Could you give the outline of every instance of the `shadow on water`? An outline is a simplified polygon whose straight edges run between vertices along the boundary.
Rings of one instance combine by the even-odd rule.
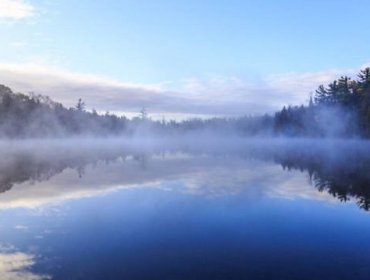
[[[107,146],[98,141],[91,141],[85,145],[75,142],[62,144],[55,142],[42,145],[42,143],[32,143],[9,145],[2,143],[0,149],[2,159],[0,163],[0,192],[10,191],[14,185],[27,182],[34,183],[46,181],[67,169],[75,170],[79,177],[83,177],[86,166],[93,166],[99,163],[111,163],[130,159],[137,162],[137,169],[148,169],[147,163],[154,157],[160,157],[164,159],[172,154],[179,153],[192,157],[196,159],[203,156],[219,158],[238,158],[246,161],[255,159],[277,164],[282,166],[285,171],[298,170],[307,173],[311,184],[321,192],[326,192],[343,202],[354,200],[359,207],[367,211],[370,209],[370,151],[370,143],[363,141],[345,141],[283,140],[234,140],[219,142],[213,142],[210,146],[208,142],[194,144],[179,141],[176,145],[158,142],[154,144],[142,143],[136,145],[114,141]],[[42,149],[34,149],[34,146],[41,145]],[[167,174],[157,174],[162,176]],[[181,176],[181,167],[179,172]]]

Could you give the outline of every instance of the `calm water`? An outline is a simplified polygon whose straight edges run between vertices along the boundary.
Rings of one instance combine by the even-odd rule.
[[[236,141],[190,144],[185,142],[178,145],[142,143],[135,145],[86,141],[82,143],[0,143],[0,279],[24,279],[28,280],[51,279],[228,279],[370,279],[370,218],[368,210],[370,203],[370,144],[366,142],[346,141],[321,142],[317,141],[262,141],[256,142]]]

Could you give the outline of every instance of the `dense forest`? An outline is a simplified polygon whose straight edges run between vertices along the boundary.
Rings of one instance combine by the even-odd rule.
[[[30,138],[80,136],[93,136],[144,135],[149,133],[160,136],[174,135],[193,132],[211,132],[221,134],[236,134],[246,136],[280,136],[303,137],[370,137],[370,67],[360,71],[356,80],[344,75],[326,86],[320,85],[307,105],[285,107],[274,115],[252,116],[233,118],[191,119],[179,122],[173,120],[167,121],[155,121],[150,119],[144,108],[137,117],[131,119],[109,113],[99,114],[94,110],[88,111],[83,101],[79,99],[74,107],[67,108],[45,96],[30,94],[15,93],[8,87],[0,84],[0,138]]]
[[[334,137],[370,137],[370,68],[366,68],[357,75],[357,79],[353,80],[347,76],[343,76],[329,84],[327,87],[320,85],[313,96],[311,96],[308,106],[284,107],[281,111],[276,113],[274,117],[274,132],[278,134],[283,134],[293,136],[306,136],[321,137],[325,136]]]

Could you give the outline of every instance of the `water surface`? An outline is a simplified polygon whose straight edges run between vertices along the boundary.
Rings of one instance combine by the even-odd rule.
[[[158,142],[131,144],[118,141],[104,142],[85,141],[83,145],[77,141],[0,143],[0,265],[1,279],[266,279],[369,279],[370,231],[369,209],[370,195],[370,144],[364,141],[291,141],[281,140],[251,141],[231,140],[226,142],[210,141],[196,144],[185,141],[174,145]]]

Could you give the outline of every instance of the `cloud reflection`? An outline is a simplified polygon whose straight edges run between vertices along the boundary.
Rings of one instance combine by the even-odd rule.
[[[43,151],[36,153],[27,148],[2,149],[2,156],[8,160],[0,162],[0,209],[17,208],[34,208],[66,201],[102,195],[123,189],[132,188],[155,188],[170,191],[178,191],[186,194],[208,196],[234,195],[243,193],[256,197],[266,195],[273,197],[289,199],[310,199],[322,201],[336,201],[326,192],[318,192],[310,183],[309,174],[298,170],[302,168],[302,164],[310,164],[311,159],[289,161],[292,150],[287,154],[276,153],[282,149],[262,147],[263,153],[249,144],[249,150],[242,146],[236,149],[216,148],[210,151],[201,146],[198,150],[176,148],[172,151],[161,148],[148,147],[145,153],[143,147],[139,149],[125,145],[107,145],[111,148],[103,148],[99,145],[82,147],[74,145],[58,146],[49,145]],[[288,163],[289,172],[283,170]],[[299,168],[295,169],[293,164],[298,164]]]
[[[51,279],[51,277],[31,272],[30,269],[34,266],[36,262],[36,258],[34,255],[21,252],[0,252],[0,276],[2,280],[40,280]]]
[[[159,141],[146,142],[140,141],[125,142],[121,140],[115,141],[105,139],[101,141],[86,140],[82,146],[80,140],[41,142],[21,142],[9,145],[0,142],[0,153],[3,159],[0,163],[0,209],[17,208],[34,208],[66,201],[102,195],[124,189],[133,188],[153,188],[211,197],[225,195],[245,194],[252,197],[266,196],[289,199],[308,199],[328,202],[339,201],[355,201],[361,208],[368,210],[370,206],[370,193],[365,186],[370,185],[370,176],[367,171],[370,166],[370,157],[366,156],[370,148],[367,142],[336,141],[276,140],[237,140],[190,143],[189,140],[176,142],[176,145]],[[44,148],[35,152],[33,147],[37,145]]]

